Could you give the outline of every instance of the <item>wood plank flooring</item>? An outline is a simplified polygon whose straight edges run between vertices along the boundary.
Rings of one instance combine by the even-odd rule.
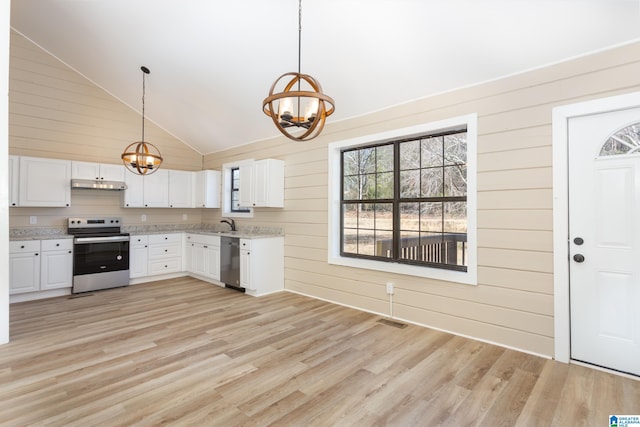
[[[607,426],[608,414],[640,414],[640,381],[576,365],[569,365],[411,325],[402,329],[377,322],[378,316],[285,292],[257,299],[189,278],[182,278],[93,293],[89,296],[35,301],[11,305],[11,343],[0,347],[0,425],[5,426],[267,426],[468,426]]]

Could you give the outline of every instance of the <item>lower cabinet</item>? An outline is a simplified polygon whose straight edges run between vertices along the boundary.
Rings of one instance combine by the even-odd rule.
[[[283,290],[284,288],[284,237],[276,237],[245,239],[240,239],[240,285],[245,288],[247,294],[255,296],[263,295]]]
[[[72,287],[73,273],[73,239],[52,239],[50,240],[37,240],[11,241],[9,253],[10,294],[17,294]]]
[[[186,255],[187,253],[186,267],[186,271],[198,277],[220,281],[220,236],[192,234],[186,234]]]
[[[73,239],[61,239],[59,240],[45,240],[41,241],[41,271],[40,290],[46,290],[72,287],[73,281]]]
[[[224,287],[220,280],[220,236],[210,234],[184,233],[165,233],[167,234],[131,235],[130,246],[130,278],[135,279],[148,278],[153,281],[153,276],[178,273],[186,274]],[[259,296],[284,290],[284,236],[277,237],[260,237],[240,239],[240,284],[248,295]]]
[[[9,282],[10,294],[14,294],[38,291],[40,287],[40,240],[32,240],[30,241],[11,241],[9,251]]]
[[[130,258],[130,279],[144,277],[148,275],[148,236],[144,235],[134,235],[130,237],[130,246],[129,250]]]
[[[175,273],[183,271],[182,266],[182,245],[183,233],[174,233],[170,234],[148,235],[148,275],[157,275],[162,274]]]

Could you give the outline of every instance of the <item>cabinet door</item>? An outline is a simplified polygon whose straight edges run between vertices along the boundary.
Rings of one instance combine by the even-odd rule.
[[[33,252],[10,254],[9,259],[9,272],[10,294],[14,294],[37,291],[39,290],[40,282],[40,260],[39,253]]]
[[[169,207],[178,208],[192,208],[192,188],[191,190],[193,172],[187,171],[169,170],[168,180],[169,196]]]
[[[263,207],[284,207],[284,162],[277,159],[266,159],[254,162],[253,173],[253,199],[254,206]]]
[[[70,206],[70,198],[71,162],[67,160],[47,159],[42,158],[20,157],[20,163],[19,202],[20,206],[57,207],[66,207]]]
[[[206,275],[206,271],[207,271],[205,263],[206,259],[206,249],[204,245],[195,242],[193,253],[192,252],[193,259],[191,260],[193,268],[193,273],[200,275]]]
[[[205,276],[209,277],[215,280],[220,280],[220,248],[217,246],[204,246],[205,266]]]
[[[107,181],[124,181],[125,177],[126,167],[122,164],[100,164],[100,179]]]
[[[221,174],[219,171],[209,170],[204,170],[194,173],[193,178],[193,207],[204,208],[220,208]]]
[[[127,172],[125,175],[125,181],[127,188],[124,193],[124,207],[144,207],[144,185],[143,176],[135,174],[131,172]]]
[[[240,179],[239,188],[239,205],[242,207],[250,207],[254,206],[254,186],[253,181],[254,167],[254,162],[249,163],[245,164],[239,166],[239,175]]]
[[[148,248],[146,244],[142,245],[134,245],[130,246],[130,278],[144,277],[148,275]]]
[[[72,287],[73,271],[73,254],[71,250],[62,250],[60,251],[50,251],[42,252],[40,276],[41,274],[40,289],[42,290],[55,289],[68,287]]]
[[[19,156],[9,156],[8,163],[9,192],[9,206],[13,207],[18,206],[19,174]]]
[[[252,290],[256,289],[255,288],[252,283],[251,270],[251,260],[250,251],[246,250],[240,250],[240,286],[246,289]]]
[[[144,186],[144,207],[169,207],[169,179],[168,170],[160,169],[150,175],[146,175],[143,180]]]
[[[72,168],[71,177],[74,179],[79,179],[98,180],[100,177],[100,165],[97,163],[76,161],[72,161]]]

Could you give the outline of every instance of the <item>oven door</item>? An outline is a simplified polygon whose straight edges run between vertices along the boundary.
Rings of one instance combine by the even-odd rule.
[[[129,236],[109,236],[107,237],[76,237],[74,240],[74,262],[73,264],[74,276],[114,271],[129,270]]]

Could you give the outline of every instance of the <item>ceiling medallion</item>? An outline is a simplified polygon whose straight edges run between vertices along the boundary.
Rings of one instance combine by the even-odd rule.
[[[163,161],[163,159],[158,148],[154,145],[144,141],[145,107],[145,76],[151,72],[147,67],[142,66],[143,78],[142,113],[142,136],[141,141],[135,142],[126,147],[121,156],[123,162],[127,169],[134,173],[141,175],[148,175],[153,173],[158,170]]]
[[[290,139],[298,141],[310,140],[319,135],[324,126],[326,118],[334,112],[335,108],[333,99],[322,92],[322,88],[319,82],[309,75],[301,73],[301,27],[302,13],[301,0],[299,0],[298,70],[298,72],[285,73],[276,80],[271,87],[268,97],[263,100],[263,110],[266,115],[270,116],[280,132]],[[295,134],[290,131],[303,130]]]

